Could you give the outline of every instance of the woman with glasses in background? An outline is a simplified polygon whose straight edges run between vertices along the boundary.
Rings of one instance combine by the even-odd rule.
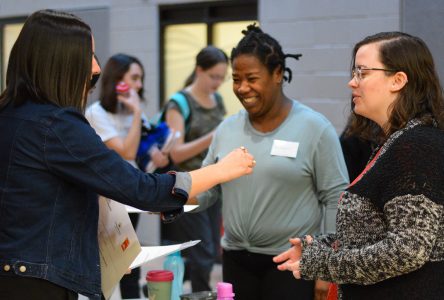
[[[383,32],[365,38],[354,46],[352,65],[352,78],[348,84],[352,91],[353,110],[350,131],[365,138],[378,139],[381,143],[363,172],[351,184],[343,194],[339,203],[337,219],[337,231],[336,235],[312,236],[291,239],[293,247],[275,258],[280,270],[290,270],[296,278],[309,279],[320,279],[338,283],[341,299],[442,299],[444,292],[444,218],[444,106],[443,93],[431,54],[425,43],[419,38],[401,32]]]

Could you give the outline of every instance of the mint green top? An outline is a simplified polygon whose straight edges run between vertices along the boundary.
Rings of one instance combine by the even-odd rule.
[[[331,123],[321,114],[294,100],[292,109],[282,124],[272,132],[264,133],[255,130],[249,121],[247,112],[243,110],[223,121],[218,128],[203,165],[208,165],[223,157],[236,147],[245,146],[254,156],[257,163],[252,174],[221,185],[198,196],[199,210],[205,209],[214,203],[222,191],[224,230],[222,245],[225,249],[236,250],[246,250],[256,253],[275,255],[289,248],[288,238],[307,234],[330,233],[335,231],[335,222],[337,206],[340,195],[348,183],[348,175],[338,137]],[[295,158],[275,155],[271,155],[274,140],[300,143]]]

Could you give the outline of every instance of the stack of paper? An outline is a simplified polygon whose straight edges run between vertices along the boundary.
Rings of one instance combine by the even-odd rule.
[[[145,211],[141,210],[130,206],[129,205],[125,205],[126,211],[129,213],[151,213],[153,212]],[[200,205],[184,205],[184,212],[189,212],[197,208]]]
[[[130,267],[132,269],[140,266],[154,259],[164,256],[168,255],[177,251],[180,251],[195,245],[199,243],[201,240],[193,240],[195,241],[190,241],[182,244],[178,244],[165,246],[142,247],[142,250],[136,258],[132,263]]]
[[[114,289],[123,276],[128,270],[142,265],[152,260],[195,245],[200,242],[199,240],[175,245],[147,247],[141,247],[128,215],[127,208],[132,208],[107,198],[101,196],[99,199],[99,220],[98,233],[100,257],[102,281],[102,290],[103,294],[106,299],[110,298]],[[198,206],[184,208],[188,211]],[[136,212],[144,212],[140,210]]]

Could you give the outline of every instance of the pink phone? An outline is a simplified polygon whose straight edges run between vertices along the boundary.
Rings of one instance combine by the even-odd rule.
[[[122,81],[116,85],[116,93],[119,94],[124,95],[122,96],[128,97],[129,95],[129,85]]]

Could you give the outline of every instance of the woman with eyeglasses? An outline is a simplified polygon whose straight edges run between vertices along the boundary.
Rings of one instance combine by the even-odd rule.
[[[173,96],[166,105],[165,119],[169,127],[181,133],[178,141],[173,147],[170,153],[170,157],[178,170],[185,171],[192,170],[200,167],[213,137],[215,129],[223,119],[226,112],[221,95],[217,91],[225,79],[228,65],[227,55],[220,49],[213,46],[206,46],[196,56],[194,69],[190,76],[186,79],[184,88]],[[210,273],[219,253],[221,220],[220,203],[216,203],[210,210],[198,213],[185,215],[172,224],[162,224],[162,238],[167,241],[184,242],[191,240],[202,240],[199,244],[186,250],[186,275],[191,279],[192,292],[213,290],[210,286]]]
[[[187,199],[217,184],[251,173],[255,163],[252,156],[243,149],[238,148],[214,165],[190,172],[179,172],[172,174],[147,174],[136,169],[103,143],[83,115],[93,75],[99,75],[101,70],[94,56],[95,47],[94,40],[90,27],[76,16],[68,13],[50,10],[40,10],[29,16],[11,50],[6,78],[7,85],[0,97],[0,299],[77,299],[79,293],[95,300],[101,299],[101,277],[98,238],[99,203],[97,193],[125,204],[153,212],[183,211],[183,206]]]
[[[339,296],[343,299],[442,299],[444,292],[444,172],[444,102],[442,89],[431,54],[426,44],[420,38],[399,32],[383,32],[365,38],[354,46],[352,65],[352,78],[348,84],[352,91],[353,111],[351,131],[366,137],[377,137],[381,143],[363,172],[352,182],[340,199],[337,218],[337,231],[336,235],[298,237],[290,240],[294,247],[274,258],[281,270],[290,270],[295,277],[310,280],[319,278],[339,284]]]
[[[256,158],[255,174],[235,181],[230,184],[223,184],[196,198],[200,209],[208,207],[218,199],[222,200],[224,235],[222,239],[223,255],[223,280],[233,284],[236,300],[264,300],[273,299],[286,300],[319,298],[328,291],[328,283],[320,281],[297,282],[290,273],[279,272],[271,258],[288,248],[288,237],[298,235],[335,231],[337,200],[348,183],[347,173],[337,134],[331,124],[323,115],[284,94],[284,82],[291,82],[292,72],[287,66],[286,58],[299,58],[299,54],[285,54],[278,41],[253,24],[243,31],[244,36],[231,52],[233,91],[244,108],[234,115],[224,120],[217,130],[203,165],[211,164],[227,153],[229,148],[239,144],[246,146]]]

